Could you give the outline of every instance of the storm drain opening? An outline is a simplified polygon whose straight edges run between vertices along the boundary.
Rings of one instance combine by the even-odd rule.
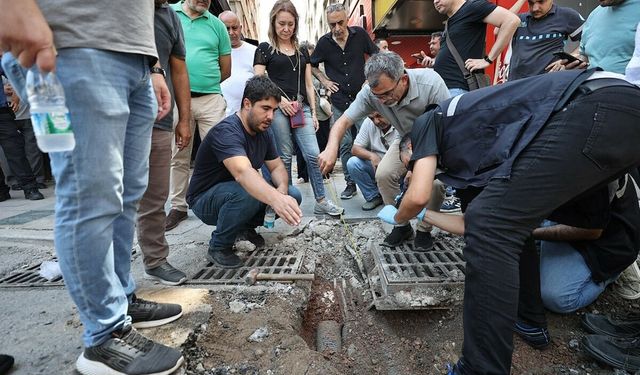
[[[0,288],[11,287],[55,287],[64,286],[64,282],[62,276],[57,276],[50,281],[39,275],[42,262],[40,262],[27,268],[13,272],[7,276],[0,280]],[[54,258],[49,261],[58,261]]]
[[[430,309],[450,308],[462,302],[465,276],[465,263],[462,253],[462,245],[457,242],[444,240],[434,241],[434,248],[428,252],[414,251],[410,244],[406,244],[393,248],[386,247],[376,244],[371,244],[370,250],[375,264],[375,268],[370,276],[370,284],[374,301],[373,305],[379,310]]]
[[[301,268],[304,252],[303,250],[299,250],[292,253],[286,251],[274,249],[259,249],[248,253],[242,267],[235,269],[224,269],[213,263],[209,262],[192,277],[186,281],[189,284],[205,284],[235,285],[246,284],[245,277],[251,270],[256,269],[261,273],[266,274],[297,274]]]

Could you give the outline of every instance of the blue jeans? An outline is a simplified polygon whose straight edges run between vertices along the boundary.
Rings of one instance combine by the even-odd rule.
[[[215,225],[216,229],[212,233],[208,248],[213,249],[229,248],[234,244],[236,237],[241,231],[254,228],[263,224],[266,205],[253,197],[236,181],[227,181],[215,185],[195,198],[195,202],[191,207],[194,214],[204,223],[210,225]],[[289,184],[288,193],[300,204],[302,200],[301,191]]]
[[[355,137],[362,124],[363,120],[361,120],[353,124],[355,125],[355,129],[352,127],[346,131],[343,137],[340,142],[339,149],[339,155],[341,162],[344,176],[345,180],[348,184],[353,184],[355,182],[351,175],[347,165],[348,161],[352,156],[351,152],[353,145]],[[332,113],[333,121],[331,122],[331,126],[341,117],[344,111],[341,110],[334,106],[332,106]]]
[[[573,312],[590,304],[604,291],[607,285],[616,279],[598,283],[591,279],[591,272],[580,252],[567,242],[545,241],[540,241],[540,277],[542,298],[546,308],[557,313],[568,313]],[[545,226],[553,225],[554,223],[546,221]]]
[[[347,163],[348,170],[351,176],[361,191],[365,200],[369,202],[380,195],[375,178],[375,171],[371,162],[367,160],[364,160],[356,156],[352,156]]]
[[[145,56],[81,48],[67,48],[58,51],[56,74],[64,87],[76,144],[74,151],[50,153],[53,174],[56,180],[55,232],[55,247],[67,289],[76,305],[84,328],[83,340],[86,347],[98,345],[107,340],[111,332],[129,323],[127,298],[135,291],[135,284],[130,272],[131,254],[137,204],[146,189],[152,127],[157,109],[157,104],[150,80],[149,59]],[[3,64],[17,88],[24,92],[24,72],[3,58]]]
[[[317,160],[319,150],[309,106],[304,105],[305,124],[303,127],[291,128],[289,118],[279,108],[275,111],[271,126],[276,142],[279,155],[284,163],[291,182],[291,167],[292,157],[295,153],[292,137],[295,137],[297,144],[301,151],[306,162],[309,175],[309,179],[317,202],[325,197],[325,191],[322,177]]]

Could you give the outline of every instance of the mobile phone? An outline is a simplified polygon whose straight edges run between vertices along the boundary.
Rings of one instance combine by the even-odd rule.
[[[423,57],[421,53],[415,53],[410,55],[415,58],[419,62],[417,63],[421,63],[423,59]]]
[[[560,59],[566,59],[570,63],[577,61],[583,62],[583,61],[572,55],[566,52],[562,51],[557,51],[559,52],[555,52],[552,54]]]

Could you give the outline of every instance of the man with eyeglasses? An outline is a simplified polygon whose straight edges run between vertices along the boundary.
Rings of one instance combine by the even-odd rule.
[[[378,112],[373,112],[364,121],[357,135],[352,148],[352,156],[346,164],[350,174],[361,191],[366,201],[362,207],[363,211],[370,211],[381,205],[383,201],[375,180],[375,172],[382,159],[388,150],[391,143],[400,137],[398,133],[388,120]]]
[[[391,52],[372,55],[365,65],[364,73],[368,83],[364,85],[353,102],[340,118],[333,125],[326,148],[317,158],[323,173],[327,173],[334,166],[340,140],[353,124],[364,119],[370,113],[377,111],[394,125],[400,136],[411,132],[415,119],[424,113],[427,107],[449,98],[448,90],[442,78],[431,69],[417,69],[405,70],[402,58],[397,53]],[[407,171],[399,159],[398,139],[389,145],[389,149],[380,162],[374,175],[384,204],[393,204],[400,190],[400,182]],[[385,239],[383,244],[390,247],[396,247],[415,236],[408,220],[397,224],[392,231]],[[431,226],[421,221],[418,225],[413,249],[427,251],[433,248],[433,240],[430,234]],[[443,190],[441,185],[434,190],[428,206],[430,210],[439,210],[443,200]]]
[[[363,70],[366,55],[370,56],[380,51],[363,28],[355,26],[348,26],[347,12],[344,6],[338,3],[329,5],[326,9],[327,20],[330,27],[330,32],[324,35],[318,40],[317,45],[311,57],[312,70],[315,76],[331,94],[333,121],[337,120],[353,101],[365,81]],[[341,195],[341,199],[349,199],[357,194],[357,188],[347,169],[347,162],[351,156],[351,150],[355,133],[351,131],[344,133],[340,144],[339,152],[347,186]],[[362,121],[355,121],[357,130],[361,127]],[[323,63],[326,74],[319,68],[319,63]]]

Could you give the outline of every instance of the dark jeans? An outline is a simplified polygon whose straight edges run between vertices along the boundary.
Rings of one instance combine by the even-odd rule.
[[[516,160],[509,180],[493,179],[469,206],[465,215],[465,235],[466,245],[464,252],[467,264],[464,303],[464,341],[462,362],[464,374],[509,374],[513,348],[512,331],[517,315],[520,284],[520,264],[523,246],[534,228],[555,209],[581,193],[612,180],[627,170],[640,164],[640,148],[636,147],[640,135],[640,89],[626,87],[601,89],[572,99],[567,107],[552,116],[546,125]]]
[[[520,258],[519,269],[520,285],[518,301],[518,312],[517,316],[518,320],[527,324],[537,327],[547,327],[547,323],[544,306],[541,293],[540,272],[540,260],[537,248],[532,235],[525,241]],[[456,192],[461,201],[462,212],[465,213],[469,204],[482,192],[483,188],[477,188],[472,187],[465,189],[458,189]]]
[[[36,187],[36,180],[33,172],[26,157],[25,144],[24,136],[18,130],[18,126],[14,117],[13,113],[7,112],[2,108],[0,108],[0,147],[2,147],[10,169],[20,185],[24,190],[31,189]]]
[[[1,167],[0,168],[0,195],[4,195],[9,193],[10,189],[8,185],[5,182],[5,176]]]
[[[348,129],[341,140],[339,147],[339,155],[342,166],[344,177],[347,184],[355,184],[348,171],[347,164],[348,160],[353,156],[351,152],[353,145],[353,143],[360,128],[362,124],[363,120],[361,120],[353,124],[355,125]],[[332,125],[341,117],[344,111],[341,110],[334,106],[332,106],[333,118]]]
[[[198,196],[191,208],[194,214],[207,225],[215,225],[216,229],[212,232],[209,247],[218,249],[232,247],[236,237],[241,231],[259,226],[263,224],[266,205],[254,198],[236,181],[230,181],[217,184]],[[301,192],[290,184],[288,193],[300,204],[302,200]]]

